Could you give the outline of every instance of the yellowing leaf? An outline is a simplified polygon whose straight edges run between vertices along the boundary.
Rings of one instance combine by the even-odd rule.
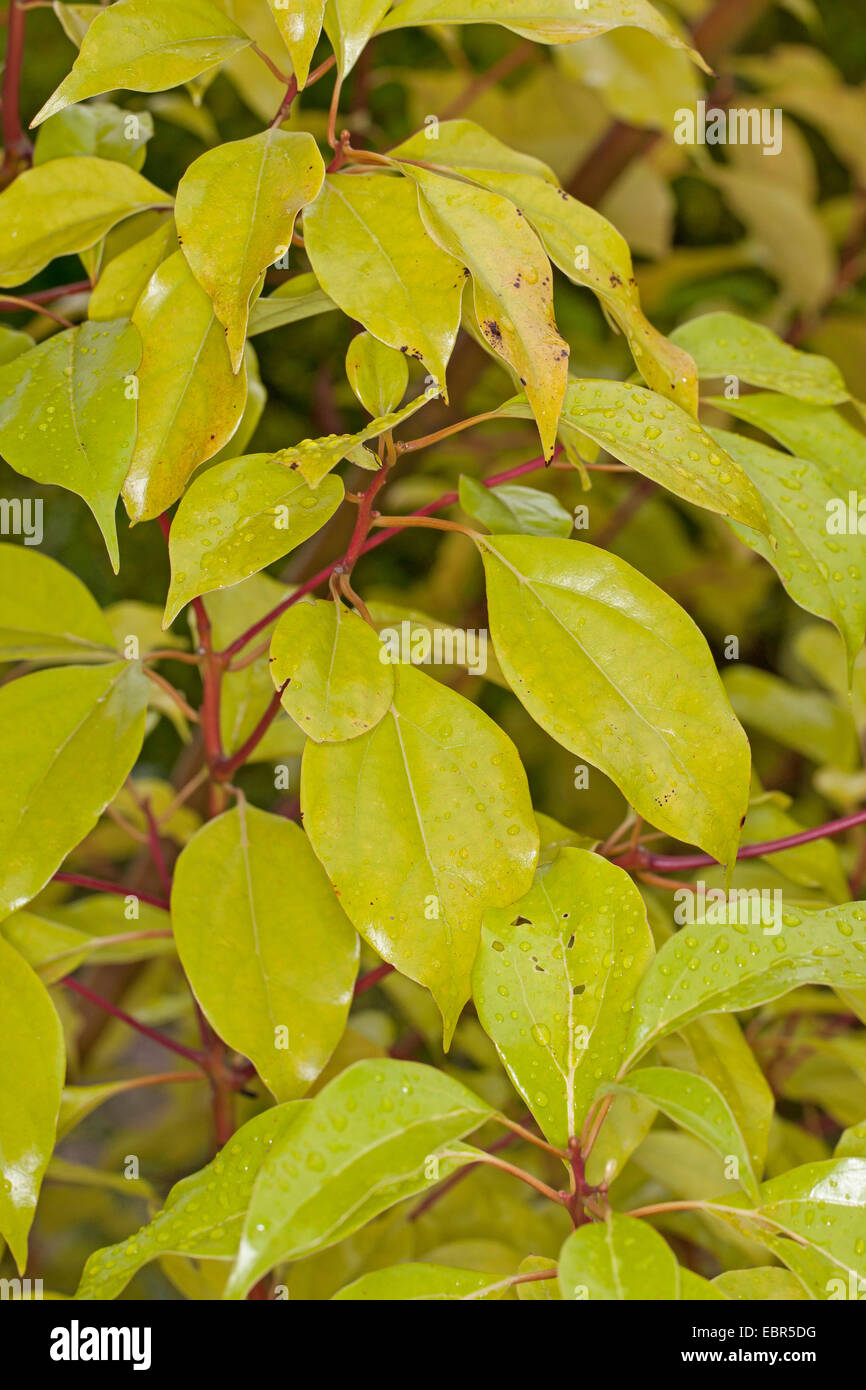
[[[287,469],[299,472],[313,489],[318,488],[325,477],[345,458],[350,457],[356,465],[375,471],[380,467],[377,456],[359,447],[367,441],[388,431],[412,416],[439,393],[438,385],[433,384],[422,394],[411,400],[399,409],[370,421],[364,428],[354,434],[330,435],[315,439],[307,439],[286,447],[272,456],[274,462]]]
[[[624,1054],[630,1010],[639,981],[654,952],[643,901],[626,873],[587,850],[564,848],[526,896],[505,907],[486,911],[473,976],[473,994],[481,1023],[494,1042],[509,1075],[550,1142],[562,1148],[580,1131],[603,1077],[614,1080]]]
[[[90,297],[88,316],[92,322],[123,317],[131,317],[140,298],[157,269],[168,256],[177,250],[176,233],[170,217],[158,228],[111,259],[103,269]]]
[[[292,277],[279,286],[268,296],[257,299],[250,309],[248,332],[250,337],[275,328],[326,312],[334,311],[338,307],[319,285],[313,273],[303,273]]]
[[[274,1264],[332,1245],[390,1206],[448,1175],[453,1166],[436,1152],[446,1147],[459,1153],[459,1138],[480,1126],[492,1113],[489,1106],[457,1081],[429,1066],[388,1059],[360,1060],[338,1075],[304,1108],[299,1119],[270,1152],[255,1182],[235,1265],[227,1289],[227,1298],[240,1299]]]
[[[389,0],[328,0],[325,11],[324,24],[338,60],[338,71],[344,77],[356,63],[368,40],[388,8]]]
[[[248,139],[226,143],[206,152],[188,168],[178,188],[175,216],[183,250],[196,278],[212,300],[217,318],[226,330],[233,370],[237,372],[242,362],[250,299],[263,271],[283,254],[290,244],[297,212],[317,195],[324,176],[324,165],[312,135],[270,129]]]
[[[133,321],[142,336],[143,354],[139,374],[138,436],[122,494],[133,523],[156,517],[181,495],[189,477],[198,465],[218,452],[233,434],[241,418],[247,397],[246,371],[234,376],[222,326],[215,317],[210,299],[196,281],[181,251],[174,254],[157,269],[134,313]]]
[[[444,390],[447,366],[459,327],[464,278],[461,259],[449,255],[428,236],[419,213],[417,192],[411,182],[380,174],[327,176],[319,197],[304,213],[305,246],[320,286],[349,317],[356,320],[382,342],[420,360]]]
[[[697,844],[724,863],[734,855],[748,800],[750,749],[730,708],[704,638],[681,607],[624,561],[579,541],[516,536],[478,538],[486,573],[491,635],[504,675],[533,718],[564,746],[607,773],[642,817],[679,839]]]
[[[28,1235],[35,1212],[42,1179],[53,1149],[65,1069],[64,1041],[61,1025],[47,991],[32,969],[5,940],[0,939],[0,1014],[3,1030],[3,1045],[0,1049],[0,1234],[6,1239],[21,1274],[27,1263]]]
[[[203,827],[184,850],[177,863],[172,894],[172,923],[180,959],[198,1000],[220,1036],[234,1049],[251,1059],[267,1087],[282,1102],[302,1096],[322,1070],[345,1028],[358,963],[358,940],[302,830],[296,824],[243,803]]]
[[[31,123],[37,125],[66,106],[119,87],[142,92],[164,91],[204,73],[251,43],[249,37],[211,0],[121,0],[98,12],[84,34],[73,69]]]
[[[73,574],[51,558],[25,546],[0,545],[0,661],[103,661],[117,658],[116,645],[111,627],[84,584]]]
[[[308,743],[304,754],[301,791],[305,827],[351,921],[382,957],[431,990],[441,1010],[447,1043],[466,1000],[484,909],[510,902],[530,887],[539,842],[523,770],[512,743],[480,709],[412,667],[395,669],[395,701],[388,715],[371,731],[344,743]],[[349,820],[341,809],[349,804],[355,809]]]
[[[127,319],[104,323],[87,323],[52,337],[0,369],[0,451],[15,470],[40,482],[62,486],[80,495],[92,511],[103,533],[115,573],[120,566],[115,516],[118,497],[131,460],[136,438],[136,403],[131,384],[141,358],[142,346],[137,330]]]
[[[191,598],[239,582],[282,557],[320,529],[341,504],[344,492],[342,480],[332,476],[325,477],[314,492],[302,477],[267,454],[256,454],[217,463],[197,476],[185,494],[172,523],[169,544],[172,568],[172,580],[163,624],[167,627]]]
[[[20,174],[0,196],[0,286],[15,286],[28,281],[56,257],[84,251],[96,244],[118,223],[149,208],[171,208],[170,198],[132,169],[118,162],[90,156],[56,159]]]
[[[554,264],[573,281],[590,288],[627,336],[636,364],[650,387],[673,399],[694,414],[697,406],[697,384],[694,364],[686,352],[659,333],[642,313],[628,244],[612,224],[596,210],[576,200],[559,187],[552,171],[540,161],[516,152],[469,120],[450,120],[439,124],[435,149],[436,165],[445,165],[485,187],[510,199],[532,224]],[[429,157],[429,142],[424,131],[390,151],[393,157],[423,160]]]
[[[6,917],[37,894],[69,853],[89,832],[129,775],[142,743],[148,685],[134,663],[123,662],[91,669],[74,667],[37,672],[0,687],[0,783],[5,791],[0,805],[0,917]]]
[[[353,738],[376,726],[389,710],[395,689],[391,665],[380,659],[384,651],[373,628],[339,602],[301,601],[279,618],[271,642],[271,674],[277,689],[285,685],[281,698],[283,706],[304,733],[317,742],[335,742]]]
[[[306,84],[312,57],[321,32],[325,9],[325,0],[268,0],[281,36],[291,56],[292,65],[300,91]]]
[[[545,457],[549,457],[555,445],[556,430],[567,382],[568,346],[560,336],[554,321],[551,267],[539,240],[512,203],[500,195],[406,164],[403,169],[420,185],[422,219],[441,248],[464,263],[472,274],[475,312],[482,335],[494,353],[503,359],[523,386],[537,422]]]
[[[591,0],[590,4],[578,7],[572,0],[480,0],[404,0],[389,12],[379,27],[380,32],[409,26],[472,23],[500,24],[535,41],[550,44],[567,43],[595,36],[624,25],[638,27],[655,35],[674,47],[684,48],[700,66],[709,71],[700,55],[683,40],[648,0],[630,0],[626,7],[618,0]]]

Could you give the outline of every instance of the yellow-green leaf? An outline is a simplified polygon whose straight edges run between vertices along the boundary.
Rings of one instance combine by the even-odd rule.
[[[0,939],[0,1014],[3,1030],[3,1045],[0,1049],[0,1234],[6,1239],[21,1274],[27,1263],[28,1236],[37,1205],[42,1179],[53,1149],[65,1069],[65,1055],[62,1028],[47,990],[27,963],[5,940]]]
[[[491,634],[503,674],[529,712],[558,742],[607,773],[643,818],[678,838],[698,845],[724,863],[734,855],[748,800],[750,758],[747,740],[729,705],[703,636],[680,606],[620,558],[578,541],[518,536],[478,538],[486,571]]]
[[[73,69],[41,109],[32,124],[37,125],[70,104],[119,88],[143,92],[162,91],[190,80],[212,68],[251,43],[249,37],[211,0],[119,0],[109,7],[100,10],[84,34]]]
[[[333,1301],[450,1301],[485,1297],[485,1289],[495,1282],[490,1275],[469,1269],[434,1264],[409,1262],[404,1264],[367,1273],[335,1294]],[[498,1288],[499,1297],[505,1290]]]
[[[403,398],[408,385],[409,371],[406,356],[384,344],[369,333],[361,332],[352,339],[346,357],[346,373],[355,395],[370,415],[375,417],[384,415],[394,410]]]
[[[320,1073],[345,1028],[358,962],[358,940],[302,830],[292,822],[243,803],[204,826],[183,851],[176,866],[171,903],[174,934],[183,967],[198,1000],[220,1037],[254,1063],[259,1075],[279,1101],[300,1098]]]
[[[294,276],[279,286],[268,296],[257,299],[250,309],[248,332],[250,337],[308,317],[335,310],[338,306],[319,285],[315,275],[311,273],[302,273]]]
[[[339,507],[345,493],[341,478],[326,476],[314,491],[301,476],[266,453],[222,461],[205,470],[188,488],[173,519],[169,541],[172,576],[163,626],[168,627],[187,602],[196,596],[239,582],[282,557],[320,529]]]
[[[605,1221],[582,1226],[567,1238],[560,1253],[559,1281],[563,1300],[618,1301],[673,1301],[679,1298],[679,1268],[675,1257],[664,1239],[650,1224],[612,1211]]]
[[[73,848],[78,845],[119,790],[131,770],[140,749],[144,732],[147,685],[135,663],[122,662],[96,668],[71,667],[37,672],[0,687],[0,784],[5,789],[0,807],[0,917],[6,917],[37,894]]]
[[[447,366],[459,327],[464,279],[462,260],[446,253],[428,236],[419,214],[417,191],[410,181],[381,174],[328,176],[317,199],[304,213],[305,246],[320,286],[350,318],[355,319],[382,342],[420,360],[444,391]]]
[[[321,32],[325,9],[325,0],[268,0],[279,32],[291,56],[292,64],[299,90],[303,89],[306,83],[313,54]]]
[[[682,325],[671,335],[674,342],[686,350],[694,359],[701,379],[735,377],[744,383],[781,392],[802,401],[820,405],[840,404],[850,397],[840,371],[829,358],[801,351],[786,343],[764,325],[727,312],[715,312],[703,315]]]
[[[136,411],[134,376],[142,356],[142,344],[136,328],[126,319],[105,323],[86,323],[52,337],[0,369],[0,452],[15,470],[39,482],[62,486],[80,495],[89,506],[102,531],[115,573],[120,567],[115,515],[118,498],[132,457],[136,439]]]
[[[302,770],[304,825],[348,915],[363,936],[388,962],[430,989],[441,1009],[447,1043],[468,994],[484,909],[513,901],[529,888],[537,856],[539,834],[532,814],[525,774],[511,741],[480,709],[414,668],[395,668],[395,699],[389,714],[371,731],[344,743],[307,743]]]
[[[338,60],[338,70],[344,78],[356,63],[366,44],[388,7],[389,0],[328,0],[324,16],[324,24]]]
[[[419,184],[421,216],[432,237],[448,253],[465,264],[472,275],[475,313],[482,335],[493,352],[505,362],[525,391],[537,423],[545,456],[549,457],[554,447],[558,422],[567,383],[568,346],[559,334],[554,317],[551,267],[542,245],[526,220],[506,197],[405,163],[404,170]]]
[[[324,165],[313,137],[306,133],[270,129],[247,139],[226,143],[204,153],[188,168],[178,187],[175,215],[183,251],[198,281],[212,300],[216,316],[225,328],[233,369],[237,373],[242,363],[251,295],[265,269],[284,254],[290,244],[297,212],[316,197],[324,177]]]
[[[137,172],[115,161],[87,155],[54,160],[20,174],[0,196],[0,286],[16,286],[29,280],[55,258],[85,250],[95,245],[118,223],[149,208],[171,208],[171,199]]]
[[[161,226],[111,259],[103,269],[91,295],[87,314],[91,322],[124,317],[131,317],[152,276],[167,257],[178,249],[173,221],[168,217]]]
[[[233,374],[223,328],[215,316],[211,300],[195,279],[182,252],[178,251],[157,269],[132,318],[142,337],[143,353],[139,374],[138,436],[122,494],[133,523],[158,516],[180,496],[193,470],[220,450],[232,436],[242,416],[247,396],[246,371]]]
[[[301,730],[316,742],[334,742],[354,738],[376,726],[383,719],[393,701],[394,681],[391,665],[380,658],[384,650],[374,630],[365,621],[338,602],[305,600],[290,608],[277,622],[270,646],[270,671],[276,688],[285,687],[280,700]]]
[[[508,1073],[549,1141],[562,1148],[580,1131],[603,1077],[613,1081],[623,1058],[630,1011],[639,981],[654,952],[643,900],[626,873],[590,851],[565,848],[527,894],[507,907],[486,911],[473,976],[473,995],[481,1023],[493,1041]]]
[[[25,546],[0,545],[0,661],[101,661],[117,659],[116,645],[111,627],[84,584],[71,572],[49,557]]]

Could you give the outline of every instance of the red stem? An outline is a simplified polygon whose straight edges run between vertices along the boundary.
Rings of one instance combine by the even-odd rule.
[[[17,0],[9,0],[7,42],[2,84],[2,124],[3,146],[2,183],[9,183],[16,175],[19,163],[29,163],[32,147],[22,128],[20,116],[20,93],[21,73],[24,51],[26,15]]]
[[[177,1042],[166,1035],[142,1023],[109,1001],[94,992],[84,985],[70,977],[66,977],[61,981],[65,986],[159,1045],[204,1067],[205,1059],[202,1053]]]
[[[167,900],[142,891],[132,889],[126,886],[89,876],[58,872],[53,875],[53,881],[59,882],[125,897],[133,897],[141,901],[165,911],[169,910],[169,904]]]
[[[213,767],[213,774],[216,780],[223,781],[228,780],[238,768],[242,767],[251,753],[262,739],[281,709],[281,695],[285,686],[281,686],[274,694],[266,710],[252,732],[237,751],[229,757],[223,759]]]
[[[817,827],[771,841],[740,847],[736,859],[749,859],[785,850],[851,829],[866,822],[866,809]],[[678,856],[654,854],[639,846],[612,860],[613,864],[626,869],[645,869],[662,872],[678,872],[714,865],[719,862],[709,855],[701,854]]]
[[[384,963],[359,977],[354,988],[354,997],[356,998],[363,994],[378,983],[383,978],[394,971],[395,967],[389,963]]]

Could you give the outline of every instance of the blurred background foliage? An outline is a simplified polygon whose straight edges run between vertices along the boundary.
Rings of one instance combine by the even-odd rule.
[[[601,176],[599,206],[631,244],[645,312],[663,332],[714,308],[738,312],[837,362],[854,397],[866,398],[866,21],[863,0],[790,0],[751,7],[756,20],[706,79],[686,57],[637,29],[549,49],[490,26],[400,31],[375,38],[352,74],[342,104],[355,145],[384,150],[436,118],[466,115],[512,146],[544,159],[577,195]],[[761,840],[856,809],[866,798],[860,750],[866,725],[866,667],[861,654],[852,715],[839,639],[790,600],[770,569],[715,516],[655,490],[636,503],[632,481],[596,472],[588,492],[576,470],[532,477],[570,509],[587,504],[590,524],[578,537],[608,545],[676,598],[705,632],[722,669],[736,670],[731,691],[754,746],[757,796],[746,832]],[[127,1236],[173,1179],[205,1162],[211,1153],[208,1088],[180,1085],[122,1095],[78,1126],[49,1174],[34,1233],[34,1266],[53,1290],[72,1291],[87,1251]],[[455,1190],[410,1226],[393,1212],[345,1244],[292,1268],[291,1295],[323,1298],[361,1271],[409,1257],[510,1273],[514,1250],[554,1254],[563,1234],[558,1212],[541,1211],[488,1170]],[[866,1049],[860,1034],[834,1053],[826,1038],[814,1049],[822,1008],[818,991],[804,1013],[802,991],[759,1012],[749,1025],[756,1040],[778,1026],[805,1051],[770,1077],[779,1103],[771,1139],[771,1169],[824,1156],[834,1133],[866,1114]],[[358,326],[331,312],[254,338],[262,385],[249,442],[231,453],[276,449],[303,438],[360,427],[364,421],[344,374],[345,351]],[[247,51],[195,85],[150,97],[120,92],[115,103],[154,118],[143,173],[169,191],[204,148],[259,131],[278,107],[283,89]],[[44,498],[45,549],[80,576],[104,605],[130,600],[162,608],[170,572],[159,526],[121,527],[121,572],[114,579],[93,519],[76,496],[30,483],[0,463],[0,496]],[[511,1093],[489,1041],[467,1011],[448,1060],[439,1052],[436,1012],[427,993],[394,975],[361,1000],[326,1079],[348,1061],[387,1050],[436,1061],[501,1105]],[[463,538],[410,531],[359,562],[354,583],[368,603],[395,604],[465,627],[486,626],[480,563]],[[594,841],[609,834],[625,810],[617,789],[591,770],[588,790],[576,790],[574,759],[533,724],[514,696],[491,680],[436,670],[495,716],[522,752],[537,809]],[[483,426],[402,460],[389,491],[389,510],[410,510],[455,487],[460,473],[483,477],[538,453],[531,425],[508,419]],[[299,581],[344,551],[353,510],[345,506],[319,534],[264,575],[206,601],[225,642],[274,604],[279,582]],[[753,146],[683,147],[672,140],[674,112],[712,94],[713,102],[784,110],[784,151],[771,159]],[[165,1057],[114,1020],[96,1022],[57,990],[82,1085],[165,1068]],[[632,369],[626,345],[605,320],[593,295],[557,278],[556,310],[575,376],[624,378]],[[172,957],[161,954],[142,964],[113,964],[114,997],[143,1021],[196,1033],[189,994]],[[712,1186],[709,1151],[688,1136],[658,1128],[644,1142],[625,1179],[635,1191],[678,1195]],[[77,4],[30,10],[21,107],[28,120],[72,65]],[[840,901],[858,867],[851,852],[821,840],[799,861],[755,861],[738,871],[743,886],[796,885],[802,901]],[[422,430],[495,406],[511,392],[509,379],[470,340],[460,342],[449,373],[451,404],[429,407]],[[298,742],[283,719],[239,780],[258,803],[297,815]],[[176,718],[154,719],[139,772],[163,807],[196,754],[190,730]],[[141,1297],[215,1296],[226,1267],[173,1258],[140,1274],[129,1293]],[[691,1214],[669,1228],[682,1250],[699,1248],[695,1269],[765,1260],[748,1242],[710,1232]],[[136,861],[115,822],[104,821],[79,853],[87,871],[136,875]],[[234,676],[232,715],[248,732],[270,697],[267,665]],[[286,69],[289,63],[263,0],[225,0],[225,7]],[[331,76],[296,100],[291,122],[324,142]],[[80,282],[82,263],[72,257],[52,263],[33,288]],[[684,27],[714,8],[703,0],[677,0],[661,7]],[[52,330],[46,319],[4,310],[5,321],[40,337]],[[659,935],[669,930],[669,901],[647,896]],[[192,809],[170,824],[177,847],[198,824]],[[198,704],[195,671],[174,666],[171,677]],[[75,321],[87,312],[83,296],[72,295],[55,306]],[[69,891],[54,883],[39,900],[61,913]],[[107,258],[139,233],[128,227],[110,237]],[[633,153],[613,179],[608,162],[625,145]],[[289,275],[308,268],[302,249],[291,248]],[[147,1181],[119,1178],[132,1156]],[[275,788],[274,763],[289,768],[289,788]],[[256,1093],[240,1103],[243,1120],[264,1102]],[[739,667],[725,659],[730,636],[739,640]],[[116,610],[118,632],[130,631],[130,609]],[[158,631],[156,608],[135,617]],[[706,421],[734,428],[718,410]],[[348,488],[361,476],[345,464]],[[287,277],[272,269],[269,287]]]

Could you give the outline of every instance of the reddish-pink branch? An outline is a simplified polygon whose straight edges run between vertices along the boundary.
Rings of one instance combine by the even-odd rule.
[[[738,860],[754,858],[782,851],[829,836],[842,833],[866,822],[866,809],[847,816],[776,840],[741,847],[737,855]],[[684,856],[654,854],[641,846],[636,847],[612,859],[613,863],[625,869],[647,870],[661,873],[684,871],[715,865],[719,862],[707,854],[682,855]]]
[[[26,15],[18,0],[9,0],[6,52],[2,83],[2,116],[3,160],[0,184],[4,185],[12,180],[18,171],[19,165],[28,163],[32,152],[32,146],[22,128],[20,114],[20,88],[24,49]]]
[[[182,1044],[141,1022],[71,977],[65,977],[61,983],[71,990],[157,1044],[204,1067],[206,1060],[203,1054]]]
[[[213,777],[219,781],[227,781],[234,772],[244,765],[252,752],[261,741],[270,726],[281,710],[281,696],[284,686],[275,691],[266,710],[251,733],[238,750],[231,756],[223,759],[213,767]]]
[[[165,911],[169,911],[169,904],[167,900],[151,894],[87,875],[58,872],[53,875],[53,881],[125,897],[133,897],[141,901]]]
[[[358,978],[354,988],[354,997],[357,998],[366,992],[389,974],[393,972],[396,967],[387,963],[383,963]]]

